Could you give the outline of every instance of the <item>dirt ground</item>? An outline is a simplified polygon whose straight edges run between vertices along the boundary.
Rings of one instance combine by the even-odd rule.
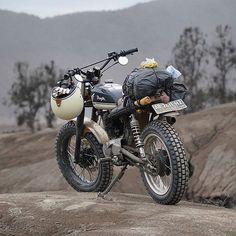
[[[191,203],[182,201],[178,204],[174,206],[165,206],[156,204],[147,196],[131,194],[111,193],[105,200],[97,197],[96,193],[52,192],[41,192],[39,193],[0,194],[0,235],[15,235],[19,236],[36,235],[43,235],[41,236],[54,235],[56,236],[63,235],[73,236],[78,235],[159,235],[171,236],[182,235],[213,236],[236,236],[236,211],[228,209]]]

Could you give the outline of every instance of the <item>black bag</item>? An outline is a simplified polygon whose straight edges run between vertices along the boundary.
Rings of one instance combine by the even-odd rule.
[[[173,83],[173,79],[170,73],[169,73],[165,70],[160,69],[156,68],[137,68],[131,72],[126,78],[124,82],[122,87],[124,95],[129,97],[134,100],[137,100],[147,96],[153,96],[157,94],[161,91],[170,90],[171,87]]]
[[[187,89],[185,85],[180,83],[174,83],[169,91],[170,100],[172,101],[180,99],[184,100],[187,94]]]
[[[129,97],[133,100],[135,100],[133,88],[134,86],[134,79],[136,78],[137,74],[138,68],[136,68],[126,77],[122,87],[122,90],[125,96]]]

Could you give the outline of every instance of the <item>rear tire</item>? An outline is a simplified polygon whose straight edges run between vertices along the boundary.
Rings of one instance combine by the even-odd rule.
[[[113,171],[112,163],[110,161],[102,162],[99,164],[98,160],[104,158],[102,146],[91,132],[86,133],[84,137],[81,140],[81,154],[83,158],[83,164],[75,164],[74,161],[75,136],[76,132],[76,128],[74,122],[67,122],[60,130],[57,136],[56,141],[56,151],[57,161],[62,174],[66,180],[76,191],[89,192],[97,192],[104,191],[107,187],[112,179]],[[95,172],[96,170],[97,172],[96,176],[94,173],[95,179],[91,181],[92,172]],[[85,147],[83,148],[83,144]],[[89,180],[86,178],[90,178]]]
[[[188,163],[186,159],[184,150],[183,145],[177,133],[171,125],[166,122],[162,122],[155,120],[148,124],[143,131],[141,136],[144,143],[145,153],[151,153],[155,155],[150,155],[154,164],[158,165],[160,170],[159,174],[153,175],[146,173],[141,169],[141,175],[145,186],[147,190],[150,195],[157,203],[162,204],[170,205],[178,203],[181,199],[187,187],[189,175]],[[160,144],[158,148],[158,143]]]

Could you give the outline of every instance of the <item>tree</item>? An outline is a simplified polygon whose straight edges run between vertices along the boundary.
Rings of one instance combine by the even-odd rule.
[[[219,102],[220,103],[224,103],[230,101],[235,95],[231,94],[233,93],[229,91],[227,85],[230,79],[230,75],[232,72],[232,70],[236,68],[236,52],[235,47],[232,42],[230,35],[231,28],[228,25],[224,26],[220,25],[216,27],[217,39],[218,42],[211,47],[211,54],[213,57],[215,66],[217,70],[213,77],[214,83],[211,89],[212,94],[214,95],[218,98]]]
[[[36,70],[34,73],[29,74],[28,68],[29,68],[28,64],[23,62],[19,62],[15,64],[15,72],[17,73],[17,77],[16,82],[13,83],[11,88],[9,92],[10,98],[10,105],[17,106],[15,111],[17,118],[17,124],[20,125],[26,124],[32,132],[35,130],[35,121],[37,113],[42,107],[45,103],[45,92],[43,88],[43,82],[40,78],[40,76]]]
[[[53,122],[54,122],[56,118],[53,112],[52,111],[50,104],[50,96],[52,88],[55,86],[57,81],[62,77],[62,73],[61,71],[57,72],[56,67],[54,61],[51,61],[50,64],[45,64],[40,67],[40,69],[43,73],[42,78],[44,82],[46,96],[45,100],[45,104],[43,108],[44,110],[44,116],[46,121],[47,127],[52,128],[53,128]]]
[[[10,98],[10,105],[14,105],[16,107],[15,112],[17,119],[17,123],[19,126],[25,124],[29,127],[32,132],[36,131],[35,130],[35,121],[40,127],[40,116],[37,121],[37,115],[42,111],[46,120],[47,127],[52,128],[55,120],[55,116],[52,112],[50,105],[50,96],[51,90],[55,85],[57,80],[61,73],[57,73],[55,67],[54,61],[51,61],[50,64],[44,64],[38,67],[33,71],[29,71],[29,67],[27,63],[19,62],[15,64],[15,71],[17,75],[16,81],[13,84],[9,92]]]
[[[194,27],[188,27],[190,28],[185,28],[174,48],[172,52],[173,52],[173,58],[172,62],[175,67],[183,73],[185,83],[190,91],[190,96],[188,97],[189,109],[191,112],[199,110],[203,107],[203,103],[205,96],[203,89],[199,85],[200,81],[205,77],[204,71],[203,62],[207,62],[206,57],[208,52],[205,37],[198,27],[192,28]]]

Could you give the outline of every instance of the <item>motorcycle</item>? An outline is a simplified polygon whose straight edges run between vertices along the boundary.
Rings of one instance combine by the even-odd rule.
[[[121,85],[108,81],[103,84],[99,81],[106,70],[117,64],[126,65],[128,61],[127,55],[135,53],[138,48],[125,51],[108,53],[108,57],[104,59],[81,68],[76,68],[68,72],[53,91],[51,101],[52,108],[55,114],[63,119],[69,120],[60,130],[56,139],[56,154],[59,167],[66,180],[76,191],[89,192],[99,192],[98,196],[104,197],[109,192],[116,182],[122,178],[128,166],[135,166],[140,170],[141,176],[148,193],[158,204],[175,204],[180,201],[187,187],[189,176],[189,167],[182,142],[178,134],[173,127],[180,110],[186,109],[186,105],[181,99],[164,103],[160,101],[160,96],[145,97],[135,101],[123,96]],[[120,172],[113,179],[113,166],[121,167]],[[85,117],[85,109],[91,109],[91,119]],[[77,110],[69,117],[65,116],[70,112],[68,108]],[[94,66],[103,62],[101,67]],[[107,65],[113,61],[113,65]]]

